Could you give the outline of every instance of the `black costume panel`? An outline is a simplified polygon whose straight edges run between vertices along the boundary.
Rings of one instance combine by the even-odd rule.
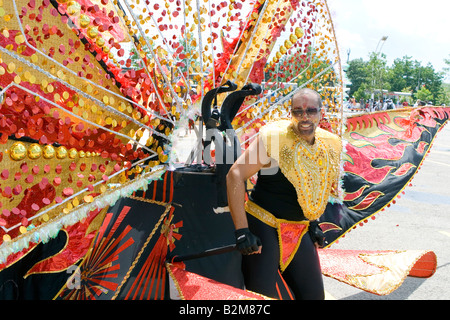
[[[276,299],[291,299],[324,300],[324,290],[319,258],[315,245],[307,232],[303,237],[298,250],[286,270],[281,274],[279,266],[280,248],[278,230],[268,225],[251,215],[247,214],[250,231],[261,239],[262,249],[261,254],[248,255],[243,257],[243,270],[246,288],[251,291],[257,292]],[[297,194],[295,188],[278,168],[258,172],[258,180],[249,198],[256,204],[268,211],[278,219],[282,219],[290,221],[300,221],[307,220],[297,200]]]
[[[246,289],[251,291],[260,293],[272,298],[280,299],[317,300],[324,300],[324,289],[320,263],[317,251],[308,233],[303,236],[299,249],[291,262],[285,271],[281,274],[279,270],[279,260],[280,250],[278,240],[277,230],[267,225],[251,215],[247,215],[250,230],[261,239],[262,245],[262,250],[261,254],[243,256],[243,272],[245,281]]]
[[[297,194],[294,187],[284,175],[279,168],[273,168],[260,171],[258,174],[258,180],[249,198],[255,203],[271,213],[278,219],[284,219],[290,221],[298,221],[307,220],[304,216],[301,208],[297,200]]]

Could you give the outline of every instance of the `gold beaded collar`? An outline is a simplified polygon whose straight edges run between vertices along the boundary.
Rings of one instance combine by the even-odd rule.
[[[342,149],[341,139],[337,136],[327,131],[320,128],[316,129],[314,145],[310,145],[298,136],[294,131],[292,123],[288,120],[282,120],[264,126],[261,130],[261,136],[269,156],[278,162],[281,171],[294,186],[297,192],[298,201],[303,210],[305,217],[310,220],[317,220],[323,213],[331,194],[338,196],[338,187],[340,163],[340,157]]]

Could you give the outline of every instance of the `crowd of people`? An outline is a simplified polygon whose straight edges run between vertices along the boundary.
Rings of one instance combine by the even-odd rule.
[[[387,110],[396,109],[407,107],[411,107],[407,101],[398,102],[394,102],[392,99],[388,98],[377,100],[370,99],[366,100],[361,99],[358,103],[355,98],[350,98],[346,103],[345,107],[350,111],[361,111],[370,112]],[[412,107],[419,107],[433,104],[430,102],[426,102],[421,100],[417,100]]]

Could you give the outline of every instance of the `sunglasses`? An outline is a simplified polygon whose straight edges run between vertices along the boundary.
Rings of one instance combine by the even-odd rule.
[[[310,117],[318,114],[320,110],[316,108],[307,108],[306,110],[300,109],[292,109],[291,111],[292,115],[296,117],[300,117],[304,115],[305,114]]]

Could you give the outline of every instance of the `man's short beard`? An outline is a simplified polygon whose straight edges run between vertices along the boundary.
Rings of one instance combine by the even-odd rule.
[[[291,120],[296,132],[302,136],[311,136],[315,134],[316,127],[312,121],[308,121],[307,123],[311,124],[311,129],[307,131],[301,129],[299,124],[303,123],[297,119],[293,117],[292,116]]]

